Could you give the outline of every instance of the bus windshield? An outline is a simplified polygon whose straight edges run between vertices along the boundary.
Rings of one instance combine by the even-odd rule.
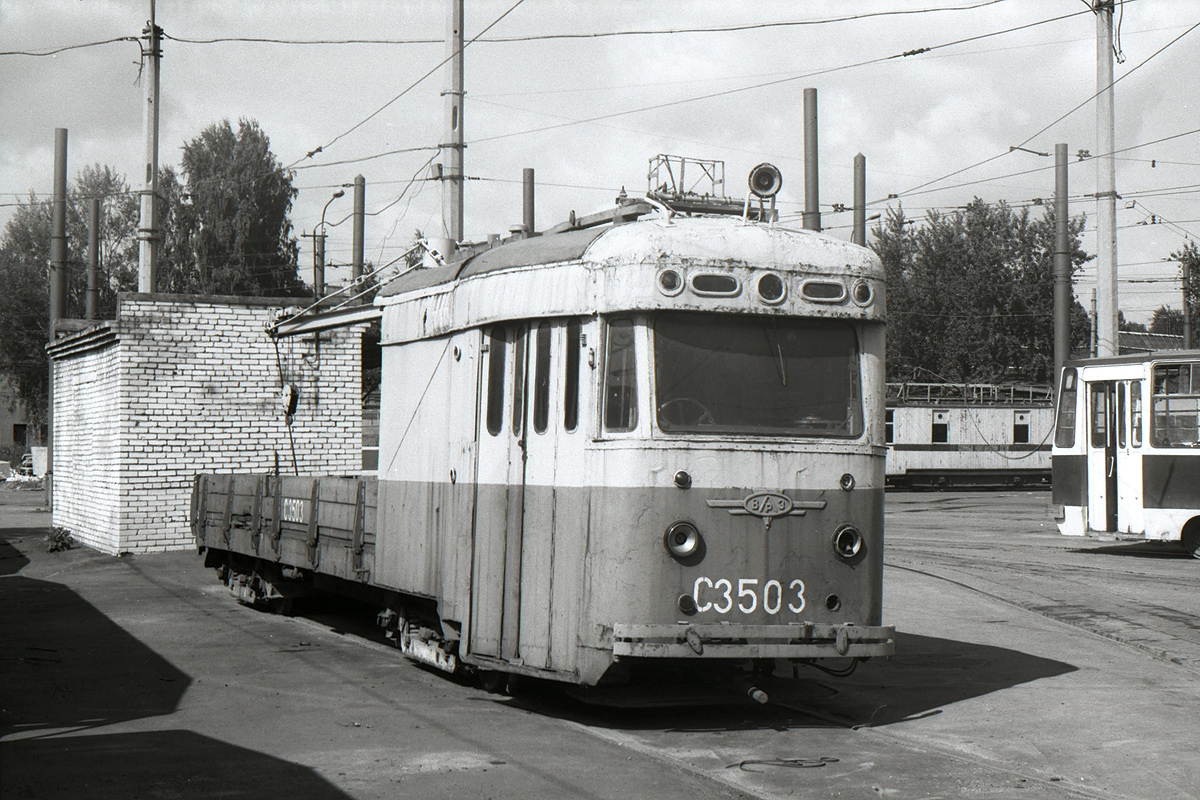
[[[841,321],[671,312],[658,315],[654,320],[656,422],[665,432],[777,436],[856,437],[862,435],[863,421],[858,339],[852,324]]]

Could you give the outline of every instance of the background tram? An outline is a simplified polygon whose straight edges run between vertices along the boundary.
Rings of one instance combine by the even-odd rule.
[[[887,389],[886,428],[887,453],[886,470],[887,484],[899,488],[950,488],[1049,487],[1051,475],[1050,441],[1053,428],[1052,390],[1050,386],[1003,384],[889,383]]]
[[[1053,452],[1053,495],[1060,532],[1068,535],[1113,534],[1120,538],[1181,543],[1192,554],[1200,557],[1200,352],[1165,351],[1149,354],[1068,362],[1062,371]]]
[[[757,220],[747,204],[724,202],[736,215],[705,215],[692,197],[685,215],[653,196],[530,238],[478,249],[462,260],[406,273],[379,291],[383,357],[378,480],[255,476],[199,476],[194,503],[196,534],[207,558],[243,600],[283,597],[302,584],[356,595],[382,606],[381,620],[407,654],[444,669],[527,675],[588,686],[629,681],[643,672],[689,671],[692,677],[755,680],[798,663],[891,655],[895,630],[882,622],[884,446],[884,275],[873,252],[823,235]]]

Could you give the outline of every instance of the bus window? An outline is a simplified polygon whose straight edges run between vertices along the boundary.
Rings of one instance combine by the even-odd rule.
[[[525,348],[526,333],[522,330],[515,334],[514,378],[513,395],[512,430],[514,436],[521,436],[524,414],[524,406],[526,359]]]
[[[497,325],[491,332],[489,338],[488,377],[486,423],[488,433],[494,436],[499,434],[503,426],[504,379],[505,373],[506,339],[505,330]]]
[[[566,344],[565,359],[566,369],[563,400],[564,404],[564,428],[567,432],[576,430],[578,423],[581,352],[581,326],[578,320],[571,320],[567,322],[566,335]]]
[[[541,434],[546,432],[548,426],[550,377],[550,357],[551,329],[548,322],[541,322],[537,328],[534,379],[533,427],[535,432]]]
[[[1077,399],[1077,374],[1075,368],[1063,368],[1059,397],[1055,438],[1055,446],[1062,448],[1074,447],[1075,439],[1076,411]]]
[[[633,326],[631,318],[620,318],[609,321],[606,350],[604,395],[605,399],[605,428],[610,431],[629,431],[635,429],[637,422],[637,380]]]
[[[1099,383],[1090,384],[1091,436],[1091,446],[1098,448],[1106,448],[1108,441],[1108,406],[1109,398],[1107,384]]]
[[[1132,446],[1139,448],[1142,444],[1142,408],[1141,381],[1131,381],[1129,398],[1131,415],[1130,429]]]

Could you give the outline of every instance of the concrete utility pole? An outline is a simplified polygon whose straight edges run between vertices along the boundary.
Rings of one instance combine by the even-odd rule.
[[[150,0],[150,18],[143,34],[147,42],[144,53],[145,87],[144,127],[145,131],[145,172],[141,200],[138,236],[140,241],[139,256],[138,291],[145,293],[157,292],[157,262],[159,234],[157,217],[158,171],[159,92],[160,84],[161,30],[155,23],[155,0]]]
[[[455,246],[463,241],[463,218],[464,178],[463,165],[464,141],[463,110],[464,84],[464,32],[464,0],[449,0],[448,26],[446,43],[449,69],[448,88],[443,92],[445,113],[445,141],[441,144],[446,156],[446,167],[442,177],[443,183],[443,220],[450,245],[442,255],[449,257]]]
[[[98,316],[99,274],[99,254],[100,198],[94,196],[90,199],[89,216],[89,239],[87,261],[87,283],[85,309],[85,318],[93,321]]]
[[[365,217],[365,178],[360,174],[354,178],[353,187],[353,204],[352,265],[352,278],[356,281],[363,275],[364,267],[364,239]]]
[[[865,247],[866,241],[866,187],[865,156],[859,153],[854,156],[853,178],[854,182],[853,193],[853,218],[852,243]]]
[[[818,134],[817,93],[816,88],[804,88],[803,93],[804,139],[805,167],[804,171],[805,185],[805,205],[802,217],[802,228],[820,232],[821,226],[819,199]]]
[[[1097,21],[1096,49],[1097,57],[1097,291],[1097,339],[1096,354],[1101,357],[1117,355],[1119,350],[1117,276],[1116,201],[1114,143],[1113,55],[1112,44],[1113,16],[1113,0],[1095,0],[1093,7]]]
[[[51,273],[49,312],[49,342],[54,343],[57,323],[66,316],[66,307],[68,276],[68,245],[66,231],[67,173],[67,156],[68,130],[58,127],[55,131],[55,148],[50,251]],[[53,510],[53,437],[54,415],[54,362],[51,356],[48,367],[48,399],[46,441],[47,457],[45,484],[46,505]]]
[[[1070,357],[1070,311],[1072,299],[1068,220],[1068,181],[1067,144],[1060,143],[1055,145],[1055,197],[1054,201],[1055,231],[1053,262],[1054,286],[1053,298],[1054,334],[1054,380],[1056,384],[1064,362]]]

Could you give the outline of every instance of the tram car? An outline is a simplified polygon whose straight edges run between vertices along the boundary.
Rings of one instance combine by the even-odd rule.
[[[766,699],[755,678],[791,676],[799,664],[840,668],[894,653],[894,627],[882,625],[884,446],[884,274],[872,251],[818,233],[779,225],[762,203],[716,202],[712,214],[693,196],[682,213],[660,194],[567,222],[545,233],[467,252],[460,260],[407,272],[382,288],[374,301],[381,314],[382,379],[378,479],[198,475],[193,502],[195,533],[207,560],[244,600],[286,598],[303,585],[355,595],[380,606],[379,619],[407,655],[444,670],[534,677],[587,687],[629,683],[646,674],[680,674]]]
[[[1051,478],[1051,437],[1054,414],[1051,387],[1038,385],[922,383],[888,383],[886,407],[886,481],[890,487],[920,489],[1030,487],[1049,487]]]
[[[1200,352],[1175,350],[1068,362],[1062,370],[1053,449],[1053,503],[1060,532],[1067,535],[1095,535],[1178,544],[1195,557],[1200,557]]]

